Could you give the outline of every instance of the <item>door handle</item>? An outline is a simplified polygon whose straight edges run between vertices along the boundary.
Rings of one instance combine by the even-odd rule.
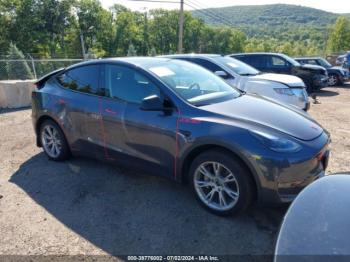
[[[117,112],[112,110],[113,109],[106,108],[105,111],[106,113],[113,114],[117,114]]]

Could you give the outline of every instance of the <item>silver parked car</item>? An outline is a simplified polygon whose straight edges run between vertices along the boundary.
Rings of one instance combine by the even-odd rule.
[[[224,79],[227,83],[236,88],[247,93],[256,94],[273,101],[307,111],[310,105],[304,82],[298,77],[289,75],[269,73],[262,73],[254,68],[245,63],[231,57],[213,54],[186,54],[184,55],[177,55],[165,56],[170,58],[184,60],[200,65]]]

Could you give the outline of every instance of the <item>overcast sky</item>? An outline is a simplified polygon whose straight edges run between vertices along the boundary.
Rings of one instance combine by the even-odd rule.
[[[240,5],[252,5],[273,4],[277,3],[290,4],[300,5],[305,6],[312,7],[332,12],[339,13],[350,13],[350,0],[276,0],[212,0],[189,0],[189,1],[196,4],[196,6],[207,7],[218,7]],[[107,8],[116,3],[121,4],[130,8],[134,10],[142,10],[145,8],[149,9],[158,8],[164,8],[171,9],[178,8],[179,4],[167,3],[156,3],[142,2],[126,0],[100,0],[103,6]],[[185,5],[185,9],[190,10],[191,8]],[[172,1],[180,1],[178,0],[169,0]]]

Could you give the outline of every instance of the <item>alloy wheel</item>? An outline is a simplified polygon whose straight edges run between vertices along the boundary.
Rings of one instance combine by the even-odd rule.
[[[53,158],[57,158],[60,154],[62,149],[62,142],[59,134],[57,130],[54,126],[50,125],[46,125],[43,129],[41,135],[42,144],[44,148],[46,153],[51,157]]]
[[[220,211],[225,211],[230,209],[235,206],[239,198],[239,188],[238,183],[235,176],[229,169],[219,162],[212,162],[205,162],[199,165],[194,174],[193,181],[196,192],[203,203],[212,209]]]
[[[328,80],[328,84],[331,86],[335,86],[336,85],[338,81],[337,76],[333,75],[331,75]]]

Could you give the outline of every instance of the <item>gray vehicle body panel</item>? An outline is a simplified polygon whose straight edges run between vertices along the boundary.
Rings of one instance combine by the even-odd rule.
[[[319,125],[304,113],[295,111],[253,95],[244,95],[232,100],[205,106],[196,107],[186,102],[154,75],[143,67],[144,60],[139,58],[107,59],[81,63],[65,70],[84,65],[109,63],[130,67],[145,75],[156,84],[164,95],[169,98],[174,106],[172,110],[162,111],[143,111],[138,106],[110,98],[77,92],[60,86],[55,76],[48,79],[42,88],[33,92],[33,122],[37,137],[42,120],[49,117],[58,123],[66,137],[73,155],[83,155],[137,168],[147,172],[167,177],[180,182],[186,180],[187,171],[194,152],[201,152],[202,148],[219,147],[239,157],[246,165],[254,179],[257,188],[258,200],[264,203],[278,203],[292,200],[301,189],[321,175],[326,167],[323,159],[318,159],[319,154],[324,151],[328,152],[329,134]],[[265,132],[290,139],[300,144],[303,149],[296,153],[278,153],[269,149],[249,133],[253,130]],[[37,142],[40,147],[40,142],[38,138]]]

